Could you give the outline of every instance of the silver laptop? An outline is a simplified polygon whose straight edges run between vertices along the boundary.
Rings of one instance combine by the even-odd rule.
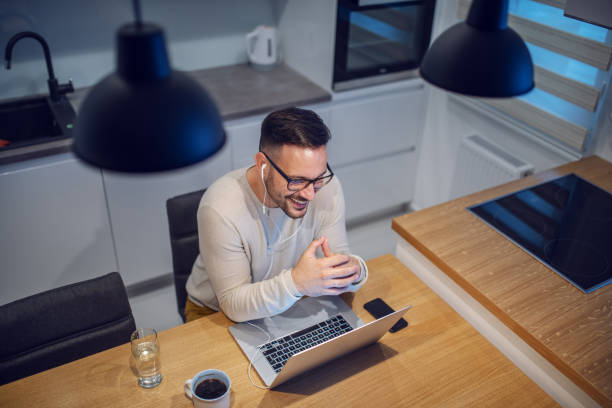
[[[273,388],[308,370],[340,356],[376,342],[400,319],[411,306],[407,306],[389,315],[366,324],[360,319],[342,299],[336,296],[315,297],[302,299],[284,313],[271,317],[235,324],[228,329],[265,384]],[[328,336],[337,336],[328,340]],[[316,330],[310,330],[316,325]],[[257,328],[248,323],[254,324]]]

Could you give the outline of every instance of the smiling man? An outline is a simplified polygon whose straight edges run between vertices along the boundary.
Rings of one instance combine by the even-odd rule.
[[[201,200],[197,216],[198,222],[200,254],[196,260],[186,286],[188,295],[185,313],[188,322],[221,309],[233,321],[243,321],[274,315],[285,311],[303,296],[337,295],[349,291],[356,291],[367,280],[367,268],[362,259],[349,253],[345,227],[344,202],[341,186],[327,162],[326,145],[330,138],[330,132],[320,118],[312,111],[297,108],[290,108],[270,113],[262,123],[259,151],[255,154],[253,166],[233,171],[222,177],[209,187]]]

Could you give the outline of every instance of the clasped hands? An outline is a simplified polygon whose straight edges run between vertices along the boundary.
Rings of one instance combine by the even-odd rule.
[[[359,261],[349,255],[343,254],[334,254],[330,248],[326,237],[320,237],[309,245],[302,255],[300,259],[291,272],[294,283],[299,292],[303,295],[313,297],[325,295],[338,295],[347,291],[349,285],[359,280],[361,273],[361,267]],[[321,246],[324,256],[323,258],[316,258],[316,249]]]

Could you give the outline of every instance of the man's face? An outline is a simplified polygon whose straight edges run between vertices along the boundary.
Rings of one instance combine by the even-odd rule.
[[[293,145],[285,145],[268,153],[273,162],[291,179],[315,179],[325,174],[327,169],[327,160],[326,147],[322,146],[314,148],[301,147]],[[287,187],[287,180],[269,163],[265,182],[270,199],[291,218],[300,218],[304,216],[309,202],[314,199],[315,193],[313,184],[300,191],[290,191]]]

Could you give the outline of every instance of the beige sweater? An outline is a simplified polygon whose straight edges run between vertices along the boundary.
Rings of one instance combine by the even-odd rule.
[[[193,266],[186,288],[190,299],[196,303],[217,310],[221,309],[230,319],[238,322],[266,317],[280,313],[291,307],[301,296],[292,279],[291,268],[297,263],[303,252],[312,241],[321,236],[326,236],[334,253],[349,253],[344,216],[344,200],[340,183],[336,177],[316,194],[303,219],[291,219],[279,208],[271,208],[264,215],[261,203],[246,180],[246,167],[226,174],[209,187],[201,200],[197,215],[200,253]],[[367,268],[362,258],[356,257],[361,262],[362,274],[359,283],[350,287],[350,291],[355,291],[364,284],[367,278]]]

